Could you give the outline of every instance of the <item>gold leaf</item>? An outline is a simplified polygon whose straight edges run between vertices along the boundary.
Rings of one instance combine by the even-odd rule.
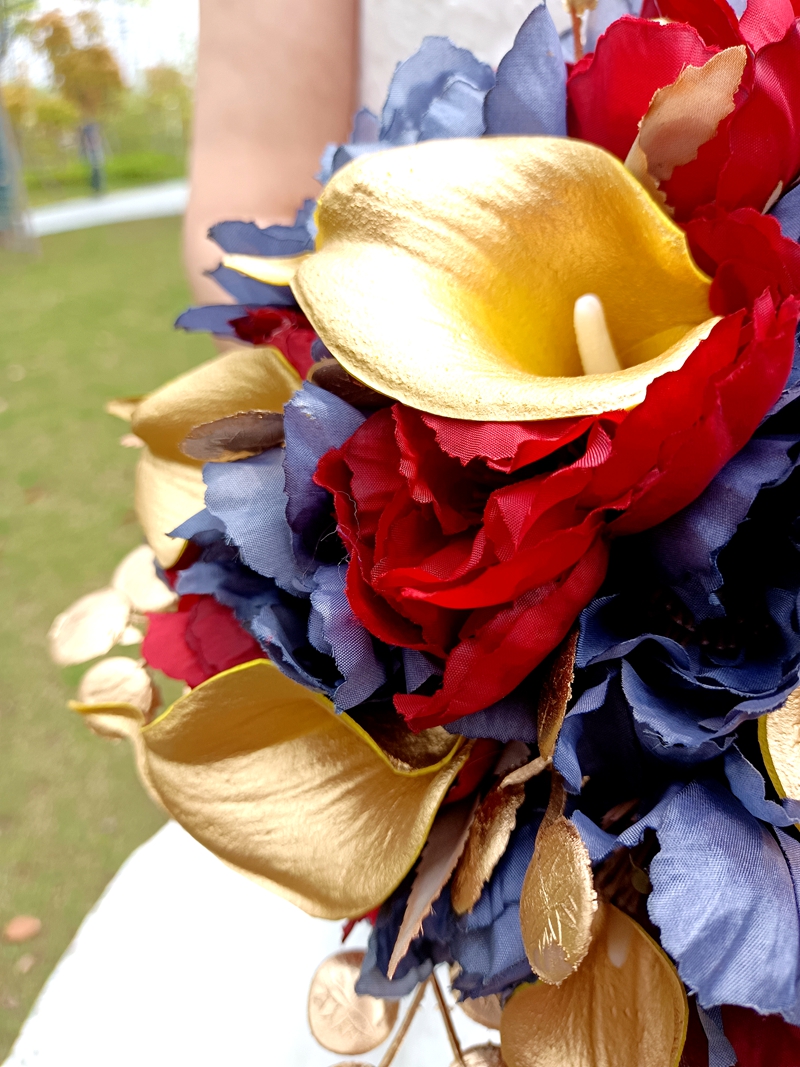
[[[505,1067],[500,1048],[492,1043],[487,1043],[479,1046],[473,1046],[463,1051],[460,1062],[455,1060],[450,1067]]]
[[[426,142],[360,158],[336,173],[318,201],[318,250],[300,265],[291,287],[328,350],[358,379],[380,392],[427,412],[474,420],[510,421],[555,418],[627,408],[641,401],[651,380],[680,366],[718,320],[709,317],[709,280],[691,260],[685,237],[620,162],[597,146],[569,138],[501,137]],[[598,296],[623,370],[584,376],[573,324],[574,302],[589,292]]]
[[[331,956],[320,965],[312,980],[308,1001],[308,1016],[311,1033],[321,1046],[334,1053],[355,1055],[371,1051],[387,1039],[397,1020],[399,1002],[358,995],[354,989],[364,957],[364,951],[344,951]]]
[[[578,631],[576,627],[559,646],[547,677],[540,692],[538,708],[538,740],[540,753],[543,757],[552,759],[555,753],[556,744],[571,696],[578,637]]]
[[[760,717],[758,721],[760,745],[767,770],[774,787],[781,797],[800,800],[800,687],[791,693],[782,708]]]
[[[640,125],[639,132],[624,165],[653,193],[657,193],[660,183],[669,179],[677,166],[684,165],[696,159],[700,147],[714,137],[721,121],[734,110],[734,96],[740,85],[747,61],[747,48],[743,45],[722,50],[700,67],[687,66],[674,83],[657,90]]]
[[[149,449],[144,448],[137,464],[135,486],[135,505],[137,517],[147,540],[162,568],[173,567],[180,557],[186,544],[184,540],[166,535],[203,508],[205,501],[205,486],[202,476],[202,467],[187,461],[182,463],[154,455]]]
[[[670,960],[636,922],[610,905],[602,905],[592,946],[582,966],[558,987],[541,982],[521,987],[505,1006],[501,1024],[502,1053],[509,1067],[656,1067],[677,1067],[685,1040],[688,1020],[688,1004],[684,988]]]
[[[141,711],[144,716],[148,715],[154,703],[155,691],[149,675],[136,661],[124,656],[103,659],[91,667],[82,678],[78,690],[78,704],[85,705],[120,704],[133,706]]]
[[[468,799],[442,809],[432,827],[423,851],[407,902],[405,911],[388,966],[387,974],[390,979],[394,977],[397,967],[405,956],[411,943],[420,933],[424,921],[451,875],[464,848],[475,811],[475,800]]]
[[[55,618],[49,630],[48,637],[50,655],[54,662],[61,666],[82,663],[105,654],[119,641],[127,626],[130,613],[130,602],[117,589],[107,588],[83,596]]]
[[[284,442],[283,417],[281,413],[250,410],[194,427],[179,446],[182,452],[190,458],[203,462],[226,462],[257,455]]]
[[[138,405],[144,399],[142,395],[130,397],[115,398],[106,402],[104,409],[106,413],[125,421],[129,422],[135,409]]]
[[[393,399],[375,391],[350,375],[336,359],[330,358],[321,360],[313,365],[307,375],[307,380],[321,388],[339,397],[354,406],[367,409],[374,410],[393,404]]]
[[[497,786],[489,792],[479,808],[471,828],[467,842],[458,864],[451,888],[451,903],[456,914],[460,915],[472,910],[480,897],[484,887],[504,853],[516,823],[516,813],[525,798],[524,784],[504,788]]]
[[[534,854],[524,880],[520,901],[520,919],[523,942],[534,973],[545,983],[560,984],[578,968],[588,952],[592,938],[592,926],[597,905],[589,854],[575,826],[563,816],[548,825],[543,824],[537,835]]]
[[[468,754],[461,737],[453,737],[452,747],[443,760],[421,769],[401,771],[347,714],[337,714],[328,700],[283,676],[269,661],[257,660],[218,675],[189,692],[143,731],[148,774],[167,809],[195,838],[221,858],[316,916],[334,919],[363,914],[382,903],[414,865],[427,838],[437,810]]]
[[[458,1002],[459,1006],[470,1019],[490,1029],[500,1029],[502,1012],[502,1005],[498,994],[484,997],[472,998],[466,998]]]
[[[210,361],[168,383],[142,401],[133,414],[132,431],[142,438],[155,455],[187,464],[193,463],[180,449],[180,444],[196,426],[213,422],[227,416],[256,409],[263,411],[281,412],[284,404],[300,386],[300,378],[276,349],[264,346],[245,351],[237,350]]]
[[[240,254],[227,254],[223,256],[222,265],[246,276],[269,284],[281,286],[290,285],[299,267],[311,253],[301,253],[293,256],[264,257],[260,256]]]
[[[115,570],[111,582],[112,587],[122,593],[131,603],[133,610],[141,614],[166,611],[176,602],[177,596],[157,575],[155,567],[155,556],[149,545],[139,545],[124,557]]]

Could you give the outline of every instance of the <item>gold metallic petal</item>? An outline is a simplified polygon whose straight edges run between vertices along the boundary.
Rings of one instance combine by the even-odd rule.
[[[168,533],[202,509],[205,501],[205,485],[202,478],[202,467],[188,462],[178,462],[155,455],[145,447],[137,463],[135,486],[135,505],[137,517],[147,540],[161,566],[167,568],[175,565],[187,543],[181,539],[169,538]]]
[[[591,950],[580,969],[558,987],[539,982],[519,988],[506,1005],[501,1022],[501,1047],[508,1067],[675,1067],[680,1061],[688,1024],[688,1005],[685,990],[670,960],[636,922],[612,906],[603,904]]]
[[[500,1029],[502,1010],[502,1004],[498,995],[491,995],[486,997],[466,998],[457,1002],[459,1006],[470,1019],[490,1029]]]
[[[127,597],[135,611],[141,614],[166,611],[176,602],[176,594],[158,577],[155,567],[155,556],[149,545],[140,545],[125,556],[114,571],[111,585]]]
[[[78,690],[78,704],[83,705],[120,704],[130,705],[140,710],[147,717],[155,700],[155,691],[149,675],[138,663],[128,657],[120,656],[107,658],[93,665],[82,678]]]
[[[715,55],[701,67],[687,66],[674,83],[657,90],[640,125],[639,133],[625,162],[626,167],[653,193],[657,193],[660,183],[669,179],[677,166],[684,165],[696,159],[700,147],[714,137],[720,122],[733,111],[735,95],[741,82],[747,60],[747,48],[742,45],[723,50]]]
[[[331,919],[361,915],[382,903],[412,868],[426,840],[438,808],[465,760],[464,740],[455,736],[449,753],[437,763],[419,770],[401,771],[347,714],[336,714],[328,700],[283,676],[271,663],[261,660],[224,672],[191,691],[143,731],[149,775],[169,812],[199,841],[231,865],[247,873],[312,914]]]
[[[299,376],[276,349],[269,347],[258,347],[253,349],[228,353],[204,364],[170,382],[149,396],[134,410],[131,430],[144,440],[154,455],[186,464],[194,463],[180,449],[180,444],[190,433],[194,427],[245,411],[256,410],[279,412],[301,384]]]
[[[524,137],[433,141],[360,158],[336,173],[320,197],[318,251],[301,263],[291,287],[326,346],[349,371],[372,388],[425,411],[466,419],[507,421],[545,419],[626,408],[640,402],[649,383],[659,375],[678,368],[713,326],[708,300],[710,282],[690,258],[685,237],[618,160],[596,146],[568,138]],[[573,324],[574,302],[588,292],[600,297],[622,371],[583,376]]]
[[[83,596],[55,618],[48,633],[50,656],[56,664],[63,666],[82,663],[106,654],[121,638],[127,626],[131,608],[129,600],[116,589],[107,588]]]
[[[523,942],[534,973],[545,983],[560,984],[577,969],[586,956],[592,940],[592,926],[597,907],[590,857],[576,827],[561,815],[552,824],[542,827],[537,835],[534,854],[524,880],[520,901],[520,919]]]
[[[308,1018],[312,1035],[323,1048],[338,1054],[357,1055],[370,1051],[388,1039],[396,1021],[399,1008],[399,1002],[357,995],[355,987],[365,955],[363,951],[342,951],[330,957],[321,964],[313,977],[308,998]]]
[[[134,411],[144,398],[142,395],[129,397],[113,398],[105,403],[104,408],[106,413],[129,423]]]
[[[223,257],[222,265],[246,276],[270,284],[282,286],[290,285],[299,267],[308,257],[312,253],[302,253],[294,256],[274,257],[265,257],[241,254],[228,254]]]
[[[764,761],[774,787],[781,797],[800,800],[800,687],[791,693],[783,707],[776,711],[763,716],[759,720],[759,738]]]
[[[480,897],[484,887],[504,853],[516,824],[516,812],[526,797],[523,783],[506,788],[497,786],[488,793],[477,812],[471,827],[465,848],[458,863],[451,888],[451,901],[454,911],[460,915],[472,910]]]
[[[578,630],[574,629],[558,648],[540,694],[537,712],[539,751],[543,757],[553,759],[557,741],[571,696],[578,636]]]
[[[472,798],[450,805],[440,811],[428,836],[410,891],[403,918],[389,962],[387,970],[388,977],[392,979],[399,964],[405,956],[412,942],[421,933],[422,925],[452,874],[464,848],[475,812],[476,803]]]

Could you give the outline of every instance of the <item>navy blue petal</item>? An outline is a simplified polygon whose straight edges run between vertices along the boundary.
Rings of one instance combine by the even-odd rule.
[[[769,212],[780,222],[783,234],[795,241],[800,242],[800,186],[797,186],[781,198]]]
[[[236,336],[236,332],[231,324],[231,320],[245,316],[248,312],[248,306],[244,305],[215,305],[192,307],[183,312],[175,322],[175,327],[191,332],[209,332],[219,336]]]
[[[523,24],[512,47],[498,67],[496,85],[487,95],[485,106],[486,134],[544,134],[554,136],[566,136],[566,67],[563,59],[560,40],[547,7],[543,4],[534,9]]]
[[[420,127],[419,141],[457,137],[480,137],[485,133],[484,108],[486,90],[479,88],[460,76],[453,76],[448,81],[439,96],[433,100],[422,120]]]
[[[227,221],[216,224],[210,228],[208,236],[213,240],[227,253],[273,257],[294,255],[313,250],[314,246],[315,227],[313,219],[316,203],[309,198],[297,212],[296,221],[292,226],[276,225],[260,228],[253,222]]]
[[[250,306],[268,306],[283,307],[296,306],[296,301],[289,286],[276,286],[255,280],[227,267],[220,266],[206,274],[215,281],[238,302]]]
[[[750,814],[764,822],[781,827],[788,827],[800,821],[800,802],[788,798],[778,802],[766,799],[766,783],[761,773],[746,758],[737,747],[733,746],[725,753],[725,773],[733,793]]]

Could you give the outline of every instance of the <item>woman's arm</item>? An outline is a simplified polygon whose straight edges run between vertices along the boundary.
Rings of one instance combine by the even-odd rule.
[[[356,101],[358,43],[358,0],[200,0],[200,29],[194,134],[191,158],[191,192],[184,230],[185,263],[195,298],[204,303],[221,303],[225,294],[202,273],[218,264],[221,252],[205,237],[210,224],[235,217],[262,223],[291,221],[301,201],[319,190],[313,179],[323,149],[328,142],[346,140]]]

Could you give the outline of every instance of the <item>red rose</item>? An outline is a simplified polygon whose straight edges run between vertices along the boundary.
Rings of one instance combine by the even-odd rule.
[[[176,612],[150,614],[148,629],[142,645],[142,654],[147,663],[170,677],[185,681],[192,689],[222,671],[264,656],[260,646],[240,625],[231,609],[222,605],[212,597],[191,594],[181,597]]]
[[[301,377],[305,378],[313,363],[311,349],[316,336],[305,315],[292,309],[273,307],[257,307],[248,309],[247,315],[230,320],[237,336],[242,340],[254,345],[270,345],[278,349]]]
[[[716,135],[701,147],[695,160],[677,168],[661,187],[678,221],[688,221],[697,210],[714,203],[728,210],[749,206],[760,212],[781,190],[785,191],[800,172],[800,30],[789,0],[759,0],[739,25],[724,0],[659,0],[661,12],[678,21],[663,24],[643,19],[623,18],[612,24],[598,42],[596,51],[575,65],[568,80],[569,134],[602,146],[625,160],[655,91],[675,81],[686,65],[701,66],[721,48],[745,44],[749,48],[748,62],[736,97],[734,111],[720,123]]]
[[[395,705],[415,729],[442,724],[487,707],[509,693],[559,643],[605,578],[608,537],[638,532],[664,520],[697,497],[728,459],[744,445],[781,391],[792,363],[798,305],[789,297],[777,311],[771,295],[765,291],[749,317],[743,310],[722,320],[681,369],[653,381],[643,403],[631,411],[541,423],[474,423],[429,415],[398,404],[374,414],[342,447],[323,456],[315,480],[333,493],[339,530],[351,554],[346,590],[354,612],[374,635],[390,644],[417,649],[444,660],[443,687],[432,696],[397,696]]]

